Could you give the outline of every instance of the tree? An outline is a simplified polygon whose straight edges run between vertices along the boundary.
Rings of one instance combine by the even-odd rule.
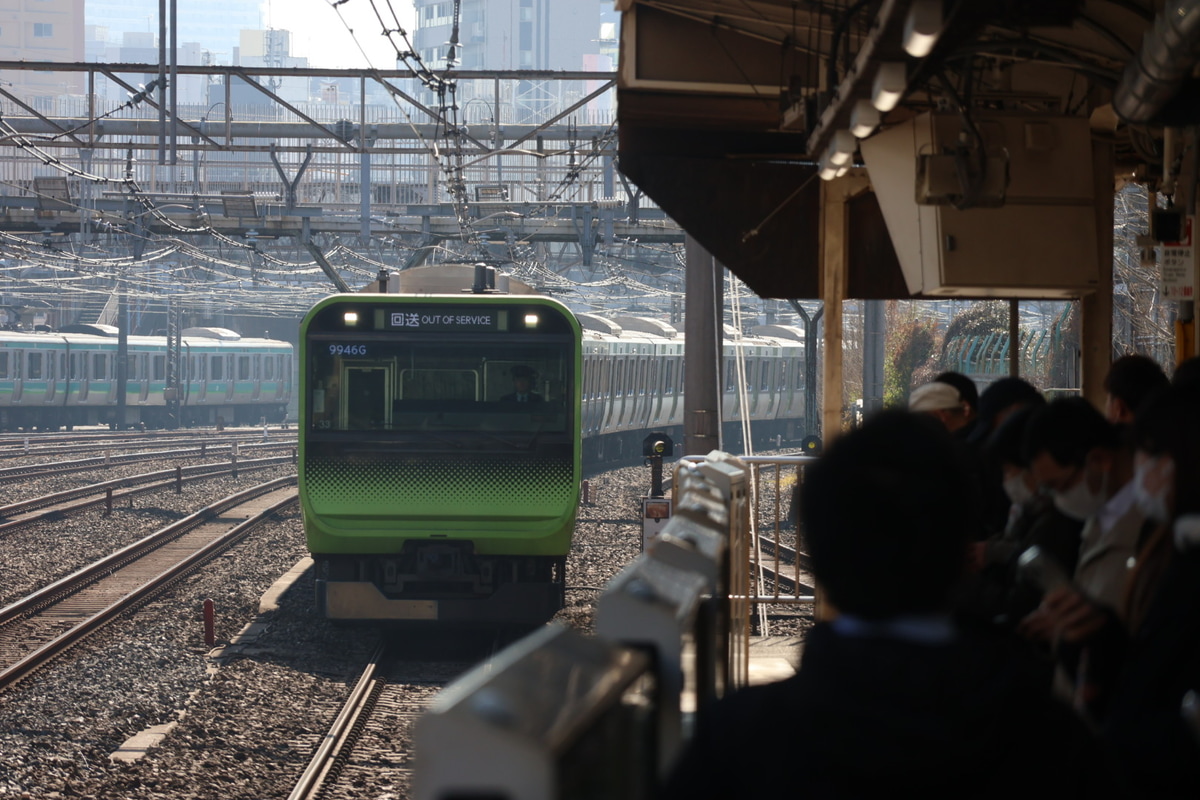
[[[917,307],[914,303],[889,301],[886,312],[887,325],[886,356],[884,367],[884,406],[905,406],[915,381],[926,382],[935,375],[931,362],[939,347],[936,323],[931,319],[922,319],[916,314]]]

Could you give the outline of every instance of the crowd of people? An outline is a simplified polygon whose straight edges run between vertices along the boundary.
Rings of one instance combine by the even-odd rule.
[[[797,506],[814,573],[832,613],[809,633],[797,673],[785,681],[735,691],[697,715],[697,729],[664,790],[670,798],[758,797],[780,792],[811,798],[919,797],[1171,798],[1200,796],[1200,522],[1200,358],[1179,364],[1172,379],[1150,358],[1133,354],[1115,360],[1106,377],[1104,411],[1081,397],[1047,398],[1021,378],[1002,378],[979,392],[968,377],[950,372],[911,392],[908,409],[883,411],[835,441],[798,487]]]

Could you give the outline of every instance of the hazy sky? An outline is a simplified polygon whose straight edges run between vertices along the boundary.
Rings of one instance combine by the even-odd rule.
[[[381,26],[372,6],[372,0],[347,0],[335,9],[329,0],[267,0],[262,3],[264,25],[273,28],[290,30],[293,34],[291,55],[307,57],[311,66],[337,68],[364,68],[395,69],[395,52],[381,33]],[[412,0],[390,0],[402,27],[411,34],[415,18]],[[374,0],[381,10],[387,15],[388,0]],[[359,50],[360,44],[366,55]],[[353,37],[347,27],[354,31]]]

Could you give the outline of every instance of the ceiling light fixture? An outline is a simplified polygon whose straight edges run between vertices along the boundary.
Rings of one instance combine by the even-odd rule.
[[[880,112],[886,113],[894,109],[902,97],[907,86],[907,76],[905,64],[901,62],[885,62],[880,64],[874,80],[872,94],[872,105]]]
[[[851,110],[850,121],[850,132],[856,137],[861,139],[870,135],[879,126],[881,119],[880,113],[869,100],[857,100]]]
[[[941,33],[943,26],[942,0],[914,0],[905,19],[903,45],[906,52],[914,58],[923,58],[931,52]]]

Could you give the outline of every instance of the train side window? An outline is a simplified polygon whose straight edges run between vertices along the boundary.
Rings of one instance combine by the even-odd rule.
[[[43,365],[43,354],[39,352],[29,352],[27,355],[27,370],[26,374],[29,379],[34,380],[44,378]]]
[[[152,362],[152,380],[159,381],[165,380],[166,376],[166,359],[165,355],[154,355]]]
[[[249,356],[237,356],[237,380],[242,381],[246,381],[251,379],[251,360]]]
[[[8,378],[9,366],[9,354],[6,352],[0,351],[0,378]]]
[[[276,358],[272,356],[266,356],[263,361],[263,373],[262,378],[263,380],[270,381],[275,379],[275,364]]]
[[[772,363],[766,360],[760,360],[759,365],[760,374],[759,387],[761,391],[767,391],[771,389],[771,381]]]
[[[219,381],[224,380],[224,365],[222,356],[215,355],[210,358],[209,371],[209,379],[212,381]]]
[[[108,378],[108,358],[106,354],[100,353],[95,353],[92,357],[92,361],[90,374],[92,379],[99,380],[104,380]]]

